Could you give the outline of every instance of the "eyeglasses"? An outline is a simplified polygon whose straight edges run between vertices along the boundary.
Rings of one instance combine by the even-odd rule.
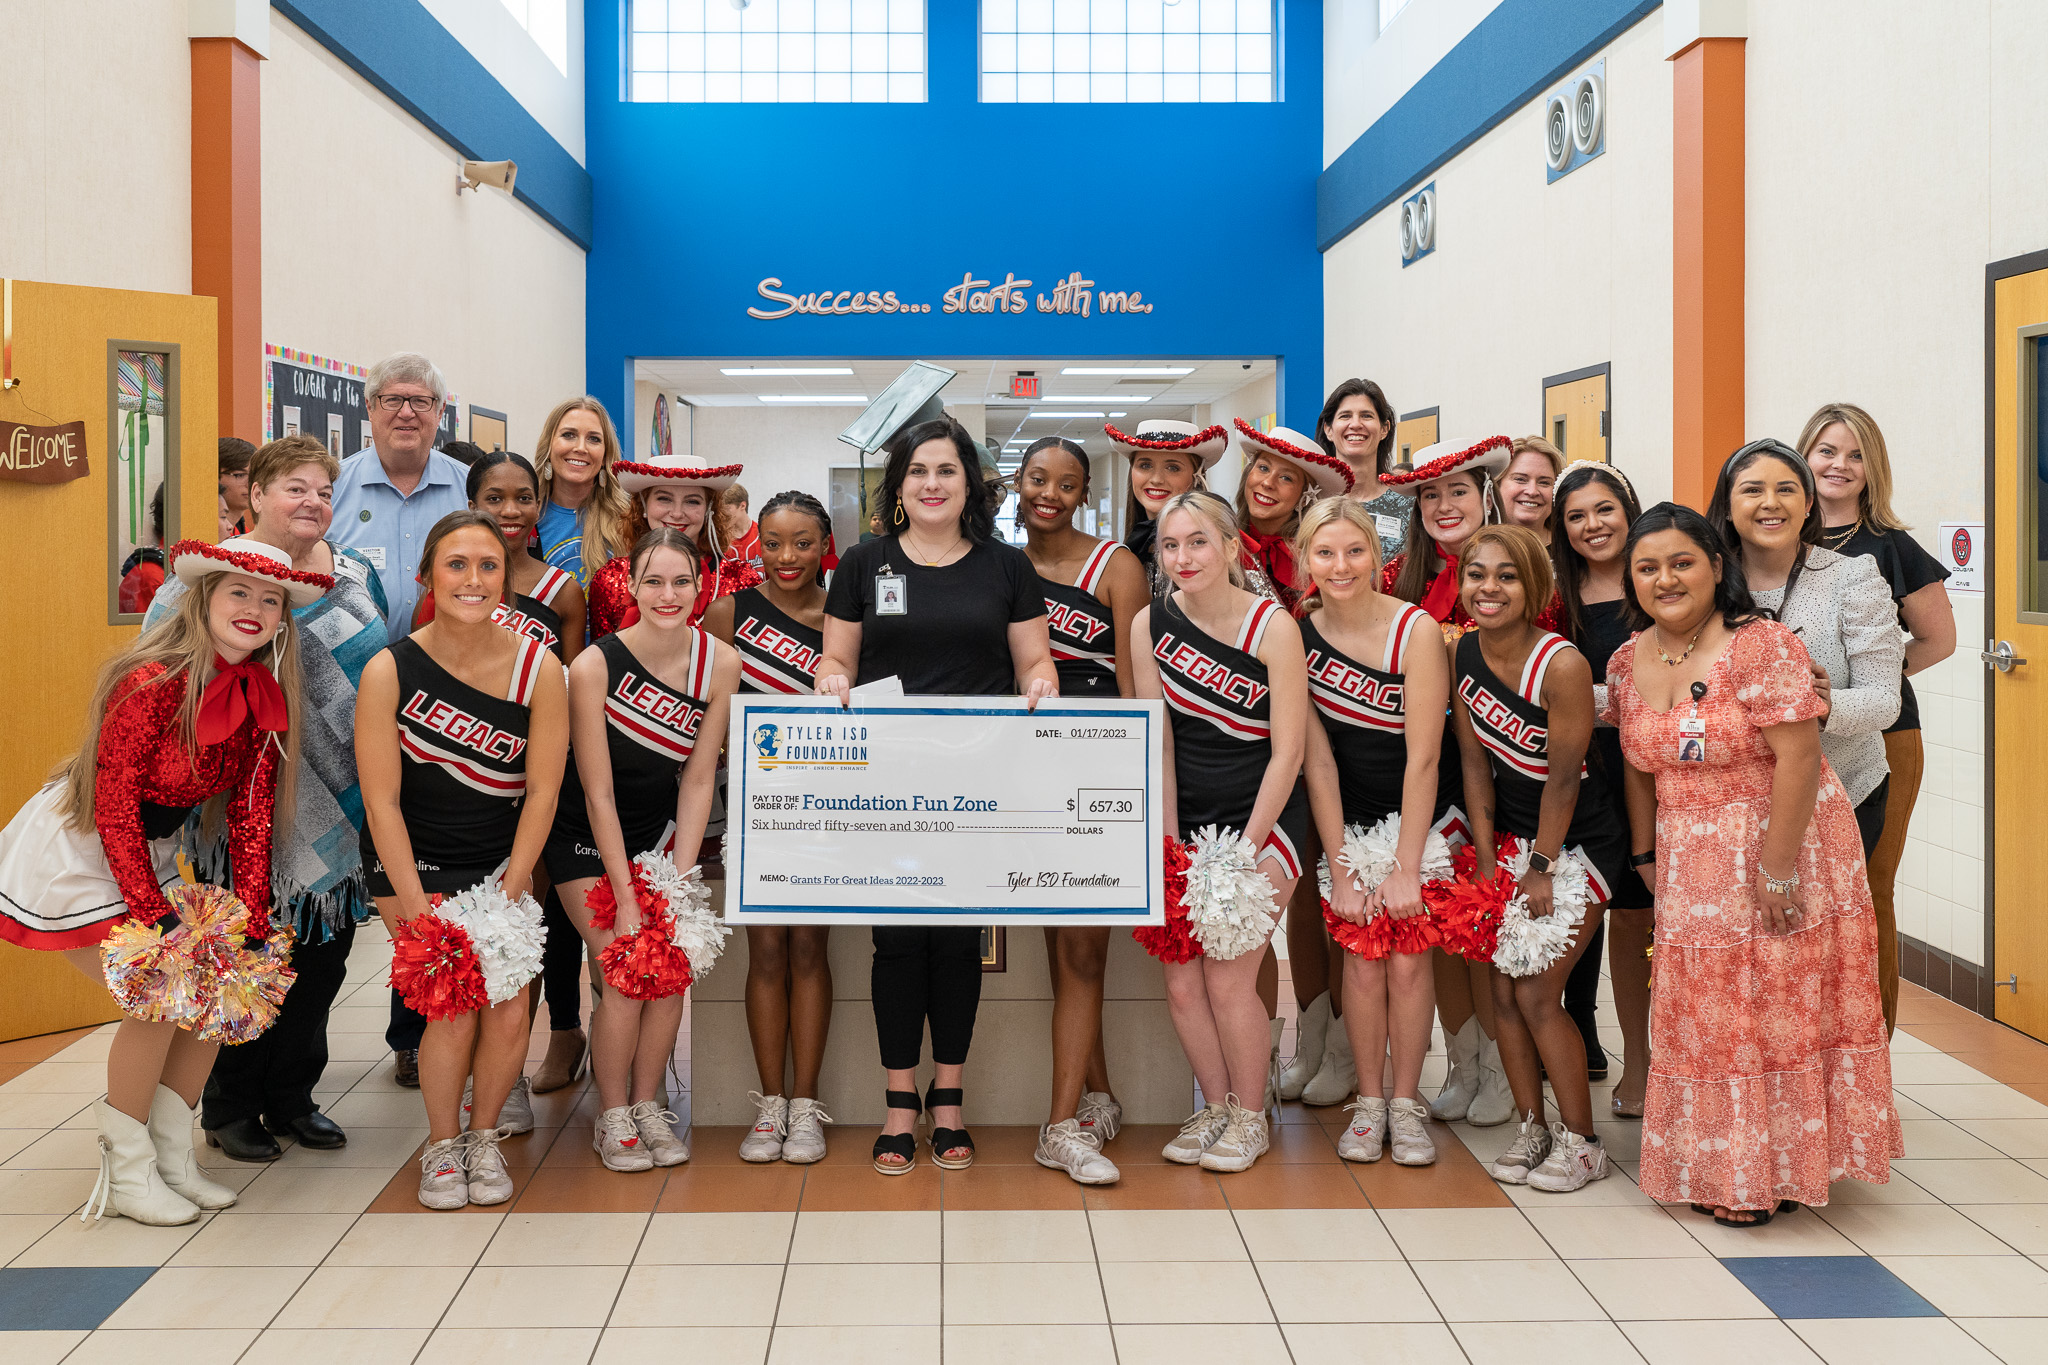
[[[408,406],[414,414],[424,415],[431,411],[440,401],[430,395],[413,395],[379,394],[375,401],[383,411],[394,413]]]

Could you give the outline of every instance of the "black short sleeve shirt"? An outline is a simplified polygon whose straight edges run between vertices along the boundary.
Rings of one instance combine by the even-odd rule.
[[[960,560],[942,567],[927,567],[905,551],[896,537],[890,536],[857,545],[842,556],[828,592],[827,614],[863,627],[857,684],[898,676],[907,694],[1005,696],[1016,693],[1016,670],[1008,647],[1009,625],[1045,616],[1045,602],[1035,570],[1024,551],[1000,541],[975,544]],[[883,600],[892,591],[898,601]]]

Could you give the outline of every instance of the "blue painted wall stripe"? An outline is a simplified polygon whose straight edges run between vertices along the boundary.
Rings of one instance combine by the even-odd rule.
[[[514,195],[587,252],[593,237],[593,190],[588,171],[416,0],[272,0],[272,6],[464,156],[480,160],[514,160],[519,167]]]
[[[1504,0],[1321,174],[1317,187],[1317,247],[1325,252],[1376,213],[1382,210],[1662,4],[1660,0]]]

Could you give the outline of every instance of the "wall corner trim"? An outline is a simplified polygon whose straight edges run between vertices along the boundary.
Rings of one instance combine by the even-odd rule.
[[[1666,0],[1663,13],[1666,59],[1674,59],[1702,40],[1710,38],[1747,38],[1747,0]]]
[[[268,0],[188,0],[188,37],[195,39],[229,38],[237,41],[259,58],[266,59],[270,56],[270,5]]]

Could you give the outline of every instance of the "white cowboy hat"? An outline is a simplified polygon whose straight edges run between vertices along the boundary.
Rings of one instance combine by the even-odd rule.
[[[1127,435],[1111,424],[1105,424],[1104,430],[1116,450],[1128,457],[1143,453],[1170,452],[1191,455],[1204,471],[1214,465],[1228,447],[1228,433],[1221,424],[1200,428],[1190,423],[1154,418],[1138,424],[1135,435]]]
[[[217,545],[195,540],[181,540],[172,547],[170,557],[173,573],[190,588],[197,588],[205,578],[215,573],[230,572],[262,579],[284,588],[292,608],[302,608],[318,600],[336,584],[330,576],[294,569],[289,556],[283,550],[246,536],[229,539]]]
[[[1474,442],[1441,441],[1414,453],[1413,465],[1399,466],[1378,476],[1383,487],[1410,497],[1417,496],[1422,485],[1455,473],[1468,472],[1496,477],[1506,470],[1512,459],[1512,441],[1507,436],[1495,435]]]
[[[1260,455],[1282,458],[1297,465],[1311,482],[1319,496],[1340,496],[1350,493],[1356,477],[1346,463],[1324,452],[1316,442],[1288,428],[1278,426],[1264,433],[1239,418],[1235,420],[1239,447],[1247,462]]]
[[[739,463],[714,467],[706,466],[692,454],[664,456],[645,463],[619,461],[613,467],[621,488],[632,495],[652,487],[700,487],[719,492],[735,484],[744,467]]]

